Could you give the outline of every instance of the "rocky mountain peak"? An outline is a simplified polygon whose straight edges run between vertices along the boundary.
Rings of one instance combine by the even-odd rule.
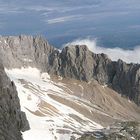
[[[51,75],[58,75],[63,77],[76,79],[79,80],[88,81],[97,80],[100,84],[109,86],[121,94],[127,97],[133,101],[138,104],[140,103],[140,89],[139,80],[140,74],[139,70],[140,66],[139,64],[127,64],[121,60],[115,61],[117,62],[112,61],[108,58],[106,54],[96,54],[90,51],[87,46],[83,45],[75,45],[67,46],[60,51],[49,44],[45,39],[40,36],[33,37],[29,36],[20,35],[22,36],[4,37],[0,37],[0,55],[3,63],[5,67],[10,68],[22,67],[26,67],[30,66],[39,68],[42,72],[47,72]]]
[[[96,54],[88,49],[87,45],[72,45],[64,47],[61,51],[55,48],[48,43],[47,40],[40,36],[35,37],[22,35],[18,36],[0,37],[0,58],[2,65],[0,63],[0,88],[1,92],[0,112],[0,122],[5,131],[0,129],[0,139],[14,140],[18,140],[22,139],[20,131],[24,131],[29,127],[24,113],[20,109],[19,101],[16,90],[15,85],[16,84],[18,92],[20,92],[20,97],[22,105],[27,112],[28,120],[32,122],[32,117],[28,114],[29,112],[36,117],[37,116],[45,117],[51,114],[52,120],[48,117],[47,124],[49,124],[48,132],[52,131],[51,135],[56,138],[55,132],[61,134],[65,131],[70,134],[71,132],[76,131],[88,125],[91,120],[104,125],[115,121],[126,120],[139,120],[139,107],[136,105],[140,105],[140,64],[128,64],[121,60],[113,61],[105,54]],[[65,124],[65,120],[72,118],[72,121],[66,121],[66,128],[62,125],[59,127],[53,118],[57,117]],[[34,119],[30,126],[34,129],[34,124],[39,124],[41,120],[37,123]],[[14,80],[15,84],[7,77],[4,71],[4,68],[9,77]],[[72,125],[74,121],[80,123],[76,127]],[[30,106],[32,103],[36,106],[35,110]],[[52,126],[56,126],[57,130],[51,130]],[[95,123],[93,123],[90,127],[95,129]],[[66,112],[60,107],[61,105],[65,108]],[[79,114],[83,115],[84,119],[80,118]],[[85,117],[89,118],[87,122],[85,121]],[[62,114],[62,120],[58,116]],[[112,132],[106,137],[112,136]],[[136,104],[129,101],[129,100],[134,101]],[[71,113],[66,113],[68,109]],[[27,133],[23,136],[28,137]],[[124,96],[126,98],[122,98],[120,95]],[[85,129],[79,131],[81,132],[85,131]],[[91,135],[96,134],[94,131]],[[71,131],[67,131],[69,127]],[[118,136],[117,132],[114,136]],[[56,100],[59,105],[56,105]],[[45,127],[46,125],[46,119],[45,121]],[[65,106],[68,107],[66,110]],[[42,126],[38,129],[39,131]],[[102,132],[103,136],[104,132]]]

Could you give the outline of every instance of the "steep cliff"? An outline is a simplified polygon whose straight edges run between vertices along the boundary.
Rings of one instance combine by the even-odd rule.
[[[13,82],[7,77],[3,67],[1,63],[0,64],[0,140],[22,140],[22,136],[20,131],[24,131],[30,128],[29,127],[29,126],[24,112],[21,112],[20,108],[19,99],[17,95],[16,88]]]
[[[89,50],[87,46],[83,45],[68,46],[63,48],[61,52],[57,49],[49,45],[47,41],[40,36],[32,37],[33,36],[28,36],[20,35],[22,36],[0,37],[0,55],[3,61],[4,66],[7,68],[27,67],[30,66],[39,68],[43,72],[47,72],[52,75],[59,75],[63,77],[70,78],[87,81],[97,80],[101,85],[107,85],[115,90],[124,96],[128,97],[129,99],[134,101],[136,104],[140,105],[140,85],[139,81],[140,77],[140,64],[127,64],[121,60],[119,60],[116,62],[111,61],[105,54],[95,54]]]
[[[77,45],[75,46],[69,46],[64,48],[60,54],[58,51],[53,52],[49,57],[50,59],[50,67],[49,65],[50,70],[49,73],[53,72],[64,77],[68,77],[80,80],[88,81],[92,81],[93,79],[97,80],[100,84],[105,85],[107,85],[115,90],[119,93],[126,97],[127,97],[131,100],[133,100],[136,104],[140,105],[140,65],[138,64],[128,64],[122,61],[123,60],[119,60],[116,62],[112,61],[104,54],[95,54],[88,49],[87,46],[82,45],[82,46]]]

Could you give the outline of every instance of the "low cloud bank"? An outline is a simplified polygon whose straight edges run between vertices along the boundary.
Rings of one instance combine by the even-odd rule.
[[[140,46],[134,47],[134,49],[132,50],[125,49],[119,48],[106,48],[98,46],[97,47],[97,42],[96,44],[97,40],[95,39],[78,39],[76,40],[75,40],[71,42],[64,45],[64,46],[73,45],[87,45],[90,50],[95,53],[104,53],[108,55],[110,59],[111,58],[114,61],[118,61],[116,60],[121,59],[126,62],[129,63],[133,62],[134,63],[140,63]]]

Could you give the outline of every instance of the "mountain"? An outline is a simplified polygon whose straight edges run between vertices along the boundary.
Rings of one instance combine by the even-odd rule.
[[[18,68],[30,66],[32,67],[36,67],[43,72],[47,72],[52,75],[56,75],[61,76],[67,78],[71,78],[84,81],[88,81],[97,80],[100,84],[104,85],[108,85],[116,91],[132,100],[139,105],[140,103],[140,91],[139,80],[140,74],[139,70],[140,66],[139,64],[127,64],[121,60],[119,60],[116,62],[111,61],[105,54],[95,54],[89,50],[87,46],[83,45],[79,46],[80,45],[70,46],[63,48],[61,52],[57,49],[49,45],[45,39],[40,36],[35,37],[29,36],[19,36],[15,37],[0,37],[1,43],[1,49],[0,53],[4,66],[8,68]]]
[[[107,55],[103,54],[96,54],[90,51],[87,46],[83,45],[67,46],[61,50],[59,50],[50,45],[43,37],[39,36],[34,37],[22,35],[20,36],[16,36],[0,37],[0,58],[2,63],[9,78],[15,83],[21,103],[21,110],[25,112],[31,128],[30,130],[23,133],[23,138],[26,140],[30,139],[45,140],[47,136],[51,140],[68,140],[73,137],[77,138],[82,134],[88,131],[93,131],[103,129],[114,122],[129,121],[140,121],[140,107],[139,109],[140,101],[139,73],[140,64],[128,64],[120,60],[116,62],[109,59]]]

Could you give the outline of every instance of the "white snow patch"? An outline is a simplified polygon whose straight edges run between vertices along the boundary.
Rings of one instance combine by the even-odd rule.
[[[97,129],[101,129],[103,128],[101,125],[94,122],[90,120],[78,112],[71,108],[52,99],[48,94],[53,94],[59,96],[63,96],[63,97],[71,100],[75,99],[76,101],[77,97],[70,95],[66,94],[62,88],[61,87],[65,86],[64,84],[60,83],[54,83],[51,79],[48,73],[41,73],[37,68],[33,68],[29,67],[28,68],[14,69],[10,69],[12,70],[5,69],[6,72],[12,81],[14,81],[17,88],[19,99],[20,97],[21,108],[26,114],[28,120],[30,124],[31,129],[30,130],[23,133],[23,136],[24,140],[32,140],[30,139],[39,140],[47,140],[45,139],[53,140],[57,139],[58,140],[69,140],[74,130],[81,133],[84,131],[89,131]],[[54,111],[51,107],[51,109],[47,106],[43,106],[40,111],[40,107],[39,104],[40,104],[42,100],[54,107],[58,112]],[[79,122],[70,116],[70,114],[72,114],[81,118],[85,122]],[[32,112],[39,111],[44,115],[42,116],[38,116],[34,114],[33,114],[29,111],[34,111]],[[69,130],[69,132],[67,133],[62,134],[58,132],[58,129],[64,130]],[[79,85],[82,89],[83,91],[83,86]],[[49,114],[45,112],[45,111],[49,111]],[[65,128],[63,127],[68,126]],[[42,111],[45,110],[44,112]]]
[[[42,73],[41,75],[41,79],[45,81],[51,80],[50,79],[50,75],[47,73]]]

